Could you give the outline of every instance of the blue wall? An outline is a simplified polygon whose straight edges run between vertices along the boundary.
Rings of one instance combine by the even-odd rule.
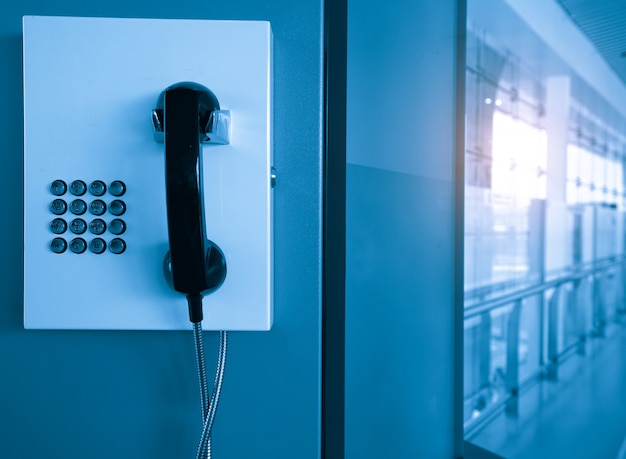
[[[21,15],[48,15],[228,19],[271,20],[274,34],[275,78],[275,165],[280,175],[275,194],[275,317],[271,333],[232,333],[225,385],[214,431],[215,458],[311,458],[319,456],[320,414],[320,255],[321,199],[322,1],[256,0],[233,0],[226,2],[187,0],[167,2],[112,0],[100,2],[26,0],[3,4],[0,20],[0,150],[4,224],[0,226],[4,272],[0,279],[3,302],[0,312],[0,456],[4,458],[176,458],[193,457],[200,428],[200,412],[192,333],[164,332],[23,331],[22,323],[22,140]],[[206,339],[209,362],[215,361],[216,338]]]
[[[463,131],[462,123],[456,116],[464,111],[457,104],[457,67],[464,73],[464,44],[456,30],[460,23],[464,31],[464,2],[455,0],[427,1],[399,0],[386,4],[371,1],[349,2],[348,31],[347,149],[346,360],[346,450],[348,458],[451,458],[460,455],[461,429],[460,347],[462,307],[462,242],[454,228],[463,228],[457,205],[464,201],[454,194],[463,189],[463,181],[454,177]]]

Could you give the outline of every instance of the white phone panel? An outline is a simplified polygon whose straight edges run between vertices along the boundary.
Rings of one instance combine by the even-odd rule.
[[[24,327],[38,329],[134,329],[179,330],[190,328],[186,298],[168,288],[162,272],[163,258],[168,249],[163,144],[154,142],[151,115],[160,93],[171,84],[190,80],[208,87],[231,114],[231,144],[203,146],[204,198],[208,238],[218,244],[226,256],[227,276],[221,288],[204,299],[204,328],[212,330],[269,330],[272,323],[272,106],[272,34],[269,22],[51,17],[25,16],[23,21],[25,122],[24,183]],[[103,196],[93,195],[90,185],[99,180],[108,186]],[[83,181],[88,189],[83,196],[72,195],[74,181]],[[58,237],[68,245],[64,253],[55,253],[50,243]],[[56,180],[64,181],[69,190],[56,197],[62,189],[51,187]],[[115,197],[116,190],[117,180],[125,184],[125,194]],[[103,201],[107,209],[103,215],[93,215],[99,208],[97,200]],[[84,253],[73,253],[81,244],[79,238],[87,244]],[[96,220],[103,220],[107,228],[102,235],[95,234],[103,229]],[[103,246],[91,242],[98,237],[105,242]],[[81,216],[80,201],[88,208]],[[121,216],[110,213],[125,208]]]

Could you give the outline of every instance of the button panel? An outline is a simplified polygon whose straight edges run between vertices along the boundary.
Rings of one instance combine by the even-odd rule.
[[[74,234],[80,235],[81,234],[85,233],[87,226],[87,225],[86,221],[80,218],[79,218],[72,220],[70,224],[70,231]]]
[[[85,194],[87,189],[87,186],[85,182],[81,180],[73,180],[75,181],[71,182],[69,190],[71,194],[77,196],[81,196]]]
[[[90,253],[100,255],[108,252],[117,255],[123,254],[127,249],[126,241],[121,237],[127,230],[126,220],[121,217],[127,212],[127,205],[123,197],[127,190],[126,184],[120,180],[114,180],[108,185],[102,180],[95,180],[89,183],[78,179],[69,182],[61,179],[56,179],[50,183],[49,189],[51,194],[51,198],[49,206],[50,215],[49,230],[54,237],[49,242],[50,249],[53,253],[86,254]]]

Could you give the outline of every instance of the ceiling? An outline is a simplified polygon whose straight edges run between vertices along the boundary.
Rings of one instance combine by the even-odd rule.
[[[626,0],[556,0],[595,46],[607,62],[626,85]]]

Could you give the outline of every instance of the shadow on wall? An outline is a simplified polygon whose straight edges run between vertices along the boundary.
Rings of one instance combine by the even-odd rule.
[[[503,457],[491,452],[472,443],[465,441],[464,444],[464,459],[504,459]]]
[[[0,98],[2,105],[0,112],[0,125],[6,129],[10,126],[10,132],[4,131],[1,136],[0,153],[1,157],[0,182],[4,198],[2,208],[4,224],[0,225],[0,240],[3,241],[1,252],[3,269],[0,278],[0,291],[4,293],[2,300],[5,307],[0,308],[0,329],[22,329],[22,309],[17,307],[7,307],[7,305],[21,305],[23,298],[22,284],[23,262],[23,129],[23,100],[21,91],[22,85],[22,35],[13,35],[0,38],[0,54],[3,64],[0,76]]]

